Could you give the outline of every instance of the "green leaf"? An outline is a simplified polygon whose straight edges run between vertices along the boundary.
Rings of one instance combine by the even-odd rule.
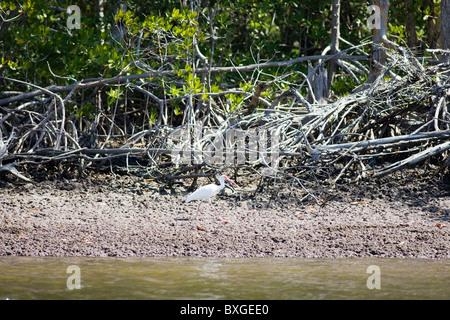
[[[185,15],[181,13],[179,9],[173,9],[172,14],[172,19],[175,20],[181,20],[185,18]]]

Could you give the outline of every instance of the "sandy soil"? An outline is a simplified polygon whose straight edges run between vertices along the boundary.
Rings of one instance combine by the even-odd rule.
[[[362,257],[366,256],[432,258],[450,258],[450,179],[404,174],[377,182],[338,186],[328,201],[303,205],[298,201],[294,190],[272,188],[272,192],[253,194],[258,182],[248,178],[238,177],[239,188],[234,190],[226,188],[216,198],[214,202],[216,208],[227,223],[217,220],[207,204],[203,205],[198,220],[191,220],[198,203],[182,203],[189,193],[187,186],[179,185],[173,189],[165,189],[153,182],[134,176],[116,176],[100,174],[82,181],[58,179],[39,182],[33,185],[14,185],[9,182],[0,182],[0,255],[104,256],[183,256],[248,257],[274,256],[279,257]],[[207,184],[208,180],[201,180],[199,184]]]

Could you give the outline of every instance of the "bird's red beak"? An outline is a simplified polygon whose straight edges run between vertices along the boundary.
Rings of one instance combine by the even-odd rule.
[[[225,177],[225,180],[232,183],[233,184],[238,187],[239,187],[235,182],[227,177]]]

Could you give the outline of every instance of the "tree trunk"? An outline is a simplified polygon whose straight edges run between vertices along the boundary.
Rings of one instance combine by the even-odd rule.
[[[429,7],[430,9],[430,15],[426,21],[426,26],[427,44],[429,48],[438,48],[439,46],[439,36],[440,30],[439,32],[438,22],[435,4],[434,5],[434,0],[425,0],[424,3],[424,8]],[[448,4],[448,0],[441,0],[441,9],[447,2]]]
[[[387,38],[388,18],[389,6],[390,5],[389,0],[376,0],[375,3],[380,9],[380,28],[373,28],[373,39],[374,45],[372,54],[373,58],[373,62],[371,74],[376,78],[380,74],[383,64],[384,66],[387,59],[386,49],[383,46],[383,40]]]
[[[309,92],[307,96],[307,100],[312,103],[326,104],[327,100],[330,96],[330,90],[333,79],[336,66],[336,61],[332,58],[328,64],[328,71],[324,66],[322,60],[319,60],[315,67],[308,65],[308,80],[310,83],[312,88],[312,92]],[[333,0],[332,7],[332,27],[330,44],[323,50],[322,55],[327,54],[329,50],[332,55],[339,53],[339,31],[340,9],[340,0]]]
[[[414,17],[413,12],[414,8],[412,6],[412,0],[406,0],[405,2],[406,16],[406,29],[407,43],[409,48],[414,52],[417,50],[417,37],[415,27]]]
[[[308,102],[313,103],[317,103],[321,105],[327,104],[327,100],[329,92],[329,88],[327,86],[327,74],[326,70],[321,63],[317,63],[319,64],[314,67],[310,64],[308,64],[308,80],[310,83],[312,88],[312,92],[308,92],[307,98]]]
[[[390,5],[389,0],[375,0],[373,4],[380,9],[379,15],[379,24],[375,23],[373,29],[373,42],[372,53],[371,68],[367,79],[364,84],[357,88],[355,92],[363,91],[369,87],[377,80],[380,75],[387,60],[387,54],[385,46],[391,47],[391,42],[387,38],[388,19],[389,5]]]
[[[336,54],[339,50],[340,25],[340,0],[333,0],[332,9],[332,24],[331,37],[330,48],[331,54]],[[327,98],[329,97],[330,91],[334,76],[336,64],[336,60],[330,60],[328,69],[327,90]]]
[[[450,1],[446,0],[442,0],[444,1],[441,1],[441,17],[440,15],[441,25],[442,49],[446,50],[450,50]]]

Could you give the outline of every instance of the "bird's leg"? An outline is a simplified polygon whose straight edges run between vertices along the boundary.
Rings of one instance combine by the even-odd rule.
[[[202,202],[200,201],[198,205],[196,213],[193,219],[194,220],[195,220],[199,212],[199,209]]]
[[[209,202],[211,206],[211,207],[214,211],[218,219],[222,221],[225,221],[225,219],[224,219],[218,215],[217,211],[216,210],[212,204],[212,203],[211,199]]]

